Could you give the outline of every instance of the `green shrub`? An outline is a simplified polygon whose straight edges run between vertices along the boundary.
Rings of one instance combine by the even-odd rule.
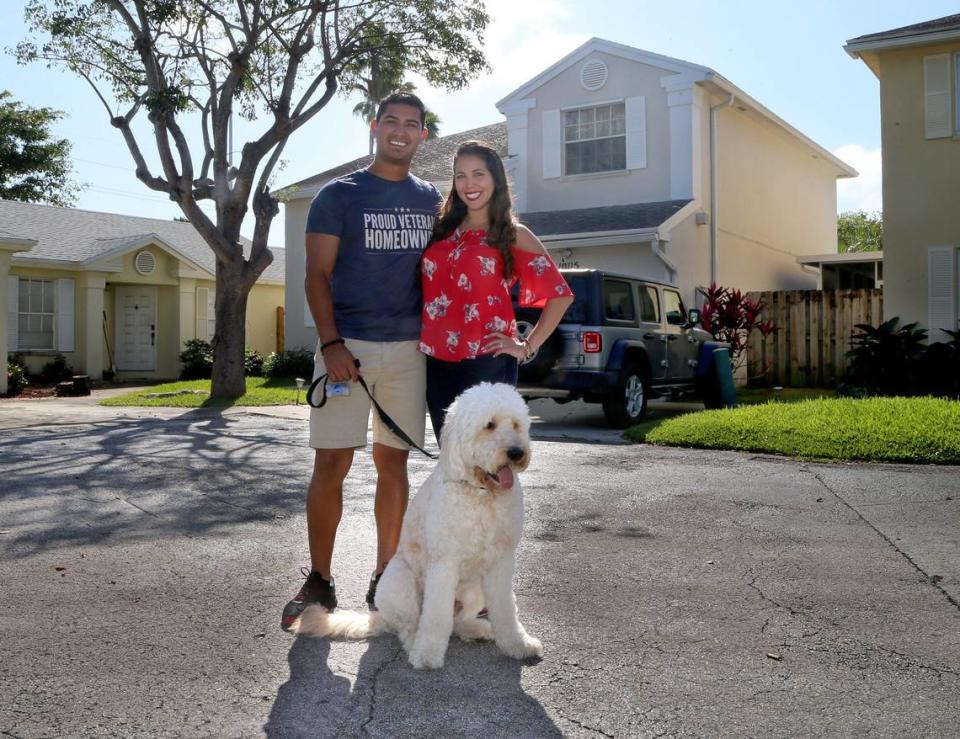
[[[264,360],[263,355],[256,350],[249,348],[245,348],[244,364],[245,376],[253,376],[258,377],[263,376]]]
[[[850,361],[843,381],[838,388],[838,394],[857,397],[867,395],[890,396],[902,396],[923,394],[921,378],[923,357],[925,352],[926,331],[917,327],[917,323],[910,323],[898,328],[899,318],[894,316],[877,327],[866,324],[858,324],[852,336],[851,349],[845,354]]]
[[[8,361],[7,366],[7,392],[8,396],[14,396],[19,395],[28,384],[27,374],[24,366],[13,361]]]
[[[213,348],[209,342],[198,339],[192,339],[185,342],[185,349],[179,356],[182,367],[180,375],[180,380],[211,379],[213,360]]]
[[[75,374],[73,369],[68,365],[65,357],[61,354],[57,354],[52,360],[44,364],[39,376],[41,381],[45,383],[55,383],[70,379]]]
[[[294,349],[279,353],[273,352],[264,360],[263,371],[266,376],[273,378],[287,378],[300,377],[308,380],[313,376],[314,362],[313,354],[309,351],[304,349]]]
[[[929,387],[927,392],[936,396],[960,399],[960,331],[952,331],[943,329],[942,331],[950,336],[950,341],[933,343],[927,347],[924,357],[922,373],[922,382]]]

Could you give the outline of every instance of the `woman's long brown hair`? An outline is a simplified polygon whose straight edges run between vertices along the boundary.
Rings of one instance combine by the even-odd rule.
[[[455,170],[457,160],[463,155],[473,155],[482,158],[491,174],[494,182],[494,191],[489,204],[489,227],[486,234],[487,243],[497,248],[502,255],[504,266],[504,278],[511,279],[514,271],[514,263],[510,248],[516,241],[516,221],[513,215],[510,190],[502,160],[497,152],[487,143],[474,140],[465,142],[458,147],[454,159],[453,166]],[[434,227],[431,241],[440,240],[448,236],[461,225],[467,214],[468,208],[458,194],[455,183],[442,206]]]

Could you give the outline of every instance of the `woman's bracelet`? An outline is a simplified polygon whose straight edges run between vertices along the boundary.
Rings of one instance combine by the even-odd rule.
[[[322,352],[327,348],[334,345],[339,344],[345,344],[345,340],[341,337],[339,337],[326,342],[325,342],[320,345],[320,351]]]

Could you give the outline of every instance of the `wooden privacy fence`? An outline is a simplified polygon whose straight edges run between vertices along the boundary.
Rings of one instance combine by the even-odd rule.
[[[773,320],[775,330],[767,338],[754,331],[747,346],[747,366],[748,380],[751,384],[819,387],[835,385],[842,377],[847,366],[846,352],[850,347],[851,335],[856,324],[867,323],[876,326],[883,320],[882,289],[859,289],[828,291],[769,291],[748,293],[750,300],[763,300],[764,306],[761,320]]]

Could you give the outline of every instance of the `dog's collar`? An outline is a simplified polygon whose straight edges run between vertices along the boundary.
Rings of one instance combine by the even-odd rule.
[[[452,483],[456,483],[484,490],[489,490],[485,486],[478,484],[475,482],[463,479],[448,478],[446,477],[442,479],[444,484]]]

